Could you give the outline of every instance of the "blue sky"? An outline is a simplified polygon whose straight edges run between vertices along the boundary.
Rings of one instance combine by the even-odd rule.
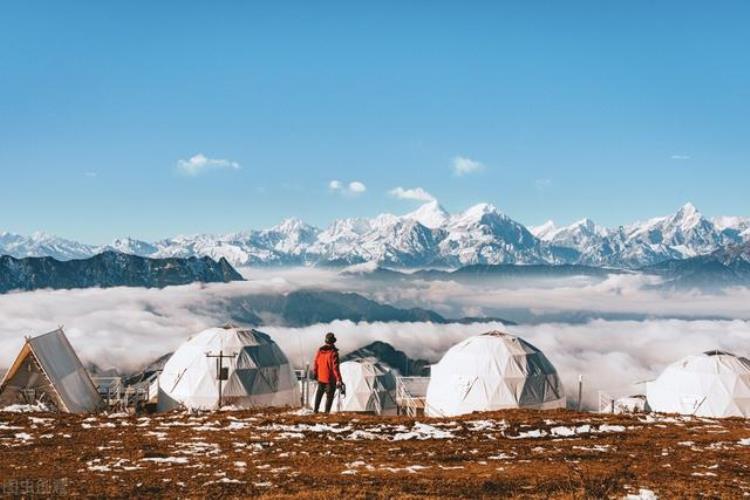
[[[395,188],[423,188],[452,212],[486,200],[525,224],[538,224],[551,217],[562,224],[587,216],[607,226],[674,211],[687,200],[707,214],[750,215],[750,35],[747,29],[750,7],[747,2],[415,2],[233,2],[4,2],[0,19],[0,230],[28,233],[36,229],[95,243],[126,235],[149,239],[184,233],[229,231],[269,226],[290,215],[324,226],[333,218],[412,210],[419,203],[387,194]],[[464,162],[464,176],[454,173],[456,157],[482,164]],[[341,189],[329,188],[338,179]]]

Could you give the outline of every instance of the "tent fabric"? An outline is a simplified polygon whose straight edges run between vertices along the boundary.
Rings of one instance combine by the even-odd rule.
[[[374,358],[363,358],[341,363],[340,368],[342,379],[346,387],[346,394],[341,400],[340,412],[363,412],[379,414],[396,414],[395,394],[396,390],[396,380],[392,369]],[[334,404],[333,410],[338,411],[338,404]]]
[[[701,354],[688,356],[668,366],[655,381],[647,383],[647,402],[653,411],[710,417],[750,417],[750,359],[721,351],[709,351]]]
[[[425,413],[429,416],[456,416],[478,411],[486,411],[513,408],[549,409],[564,408],[566,403],[563,386],[554,367],[540,350],[518,337],[498,331],[492,331],[463,341],[449,349],[438,364],[432,366],[430,382],[427,389]]]
[[[59,409],[72,413],[82,413],[95,411],[101,406],[101,399],[88,373],[69,342],[62,329],[60,329],[32,338],[28,338],[18,357],[0,385],[0,394],[12,389],[17,391],[34,387],[44,387],[45,392],[55,399]],[[13,382],[19,379],[21,366],[28,366],[31,355],[42,371],[35,377],[25,376],[24,387],[16,387]]]
[[[159,377],[158,410],[165,411],[181,405],[193,409],[216,409],[219,403],[218,359],[206,355],[226,355],[221,364],[228,369],[228,379],[222,382],[222,404],[245,408],[253,408],[275,406],[299,406],[299,388],[291,364],[281,349],[267,334],[257,331],[228,326],[206,330],[188,340],[170,357]]]

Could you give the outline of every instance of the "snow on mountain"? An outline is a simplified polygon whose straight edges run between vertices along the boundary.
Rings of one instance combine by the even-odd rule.
[[[270,247],[279,252],[294,255],[300,255],[304,253],[308,247],[315,243],[318,234],[320,230],[303,222],[299,219],[293,218],[287,218],[277,225],[268,230],[257,233],[257,243],[262,246]]]
[[[687,203],[673,215],[655,218],[629,226],[621,232],[622,249],[616,256],[617,261],[630,266],[650,264],[669,259],[682,259],[712,252],[723,246],[738,242],[717,229],[715,225],[698,211],[691,203]]]
[[[128,237],[115,239],[111,244],[98,248],[96,253],[99,253],[110,250],[133,255],[148,257],[156,253],[159,249],[154,245],[144,241],[133,239]]]
[[[92,246],[61,238],[41,232],[35,232],[30,237],[7,232],[0,232],[0,255],[9,255],[17,258],[50,256],[60,260],[66,260],[90,257],[94,252],[94,247]]]
[[[538,231],[540,238],[547,244],[555,258],[555,262],[571,263],[598,266],[608,266],[613,265],[610,261],[616,250],[610,238],[611,231],[594,223],[591,219],[585,218],[567,226],[559,228],[552,226],[541,227]]]
[[[437,200],[435,200],[424,204],[414,211],[404,216],[402,218],[415,220],[424,226],[433,229],[440,228],[449,220],[450,216],[446,210],[441,206],[439,204]]]
[[[651,219],[615,229],[607,229],[586,218],[567,226],[558,227],[551,221],[530,230],[501,212],[491,204],[478,204],[458,213],[450,214],[435,201],[431,201],[403,216],[383,214],[373,218],[351,218],[335,220],[323,230],[309,225],[298,219],[286,219],[272,228],[219,235],[178,236],[151,243],[129,238],[119,239],[106,246],[87,245],[40,233],[27,237],[9,233],[0,233],[0,253],[18,257],[47,255],[62,260],[87,257],[106,250],[151,257],[172,257],[207,256],[217,260],[225,257],[233,266],[320,264],[353,265],[371,262],[384,265],[413,267],[436,266],[455,267],[472,264],[504,264],[566,263],[616,267],[639,267],[673,259],[681,259],[710,253],[720,248],[750,240],[750,217],[718,217],[710,221],[689,202],[672,215]]]
[[[543,224],[536,226],[529,227],[530,232],[539,239],[543,241],[547,241],[551,240],[558,229],[556,225],[553,220],[549,220]]]
[[[476,264],[492,264],[515,263],[519,264],[540,263],[545,261],[540,241],[529,232],[524,226],[498,211],[494,205],[484,203],[475,205],[464,211],[449,218],[445,228],[447,234],[439,244],[441,257],[444,264],[450,266]]]
[[[730,237],[740,238],[743,241],[750,241],[750,217],[721,216],[711,219],[715,227]]]

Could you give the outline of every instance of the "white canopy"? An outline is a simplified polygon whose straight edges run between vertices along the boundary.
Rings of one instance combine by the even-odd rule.
[[[228,368],[227,379],[222,381],[222,404],[245,408],[276,406],[299,406],[299,390],[293,370],[286,356],[272,339],[262,332],[229,326],[205,330],[187,341],[168,360],[159,378],[159,390],[158,407],[161,412],[181,405],[195,409],[216,409],[219,403],[218,358],[209,356],[225,355],[221,365]]]
[[[750,360],[723,351],[710,351],[695,355],[688,356],[668,366],[656,380],[647,384],[647,402],[653,411],[669,413],[676,413],[709,417],[750,417]]]
[[[493,331],[467,339],[448,350],[438,364],[432,366],[430,382],[427,391],[425,412],[430,416],[454,416],[474,412],[513,408],[553,409],[566,407],[563,387],[555,369],[540,350],[522,339],[499,331]]]
[[[340,368],[343,381],[346,386],[346,396],[341,399],[341,411],[350,412],[371,412],[377,414],[396,414],[395,396],[396,386],[395,376],[390,368],[386,365],[373,358],[363,358],[341,363]],[[336,403],[333,410],[338,410]]]

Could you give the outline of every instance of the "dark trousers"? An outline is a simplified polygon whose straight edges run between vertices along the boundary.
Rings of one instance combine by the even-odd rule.
[[[335,380],[327,383],[322,382],[318,382],[318,385],[315,397],[314,410],[316,414],[319,410],[320,404],[322,400],[323,395],[326,394],[326,401],[325,412],[330,413],[332,406],[336,389],[336,385]]]

